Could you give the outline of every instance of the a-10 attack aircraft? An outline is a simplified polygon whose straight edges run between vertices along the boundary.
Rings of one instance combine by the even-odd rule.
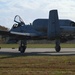
[[[55,48],[56,52],[59,52],[61,49],[60,44],[61,40],[62,42],[66,42],[66,41],[75,39],[75,22],[72,21],[67,19],[59,19],[58,16],[58,11],[56,10],[51,10],[49,13],[49,18],[47,19],[38,19],[34,20],[32,24],[26,25],[19,15],[16,15],[14,19],[14,22],[15,20],[16,24],[14,24],[10,30],[11,31],[0,31],[0,35],[2,35],[6,36],[6,35],[11,37],[12,38],[17,41],[20,41],[19,51],[22,53],[24,53],[26,49],[27,41],[28,40],[38,40],[42,39],[40,40],[44,39],[51,40],[55,40],[55,44],[56,44]]]

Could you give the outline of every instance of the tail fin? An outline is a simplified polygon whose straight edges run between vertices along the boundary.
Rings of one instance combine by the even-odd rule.
[[[55,38],[60,36],[60,29],[58,17],[58,13],[57,10],[51,10],[49,13],[48,28],[47,34],[48,38],[48,39]]]

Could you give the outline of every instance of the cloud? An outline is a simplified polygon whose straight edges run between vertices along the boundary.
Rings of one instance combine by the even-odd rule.
[[[1,25],[5,25],[6,27],[10,27],[10,29],[13,23],[13,19],[16,14],[20,15],[25,21],[27,23],[29,23],[33,21],[34,19],[39,18],[48,18],[49,11],[52,9],[58,9],[59,17],[60,18],[68,18],[74,20],[75,20],[74,15],[75,17],[75,0],[0,0],[0,19],[1,17],[0,22]]]

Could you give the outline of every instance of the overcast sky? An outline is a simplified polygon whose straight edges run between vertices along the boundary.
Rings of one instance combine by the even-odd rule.
[[[75,21],[75,0],[0,0],[0,25],[2,25],[6,27],[11,28],[14,23],[14,21],[13,20],[15,15],[20,15],[27,25],[28,24],[33,22],[33,20],[35,20],[37,18],[48,18],[49,14],[49,11],[53,9],[57,9],[59,14],[59,18],[66,19],[70,19],[74,21]]]

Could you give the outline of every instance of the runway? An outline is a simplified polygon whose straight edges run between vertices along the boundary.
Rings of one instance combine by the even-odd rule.
[[[75,48],[62,48],[60,52],[56,52],[54,48],[27,48],[25,52],[25,53],[22,54],[19,52],[17,48],[13,49],[9,48],[1,48],[0,51],[1,56],[2,55],[6,55],[4,54],[9,55],[9,54],[12,55],[16,55],[14,54],[19,55],[21,55],[19,54],[23,55],[34,56],[32,55],[37,56],[44,56],[42,55],[49,56],[66,56],[64,55],[69,56],[67,55],[71,56],[69,55],[75,55]]]

